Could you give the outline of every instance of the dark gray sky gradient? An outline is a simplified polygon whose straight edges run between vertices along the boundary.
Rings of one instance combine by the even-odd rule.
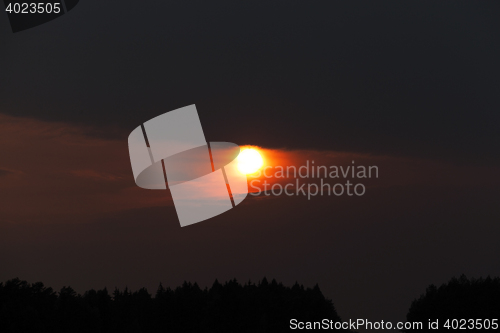
[[[500,5],[495,1],[415,2],[385,1],[314,2],[290,1],[187,2],[156,1],[145,4],[134,1],[104,2],[86,2],[79,3],[77,9],[45,25],[16,34],[10,32],[6,18],[0,20],[1,59],[4,64],[0,78],[0,110],[5,113],[120,127],[124,136],[138,124],[163,112],[194,103],[198,106],[207,138],[274,147],[309,148],[413,155],[450,159],[464,163],[498,163],[500,136],[497,126],[499,122],[500,70],[500,23],[497,19]]]
[[[71,284],[79,293],[89,288],[146,287],[153,293],[159,282],[174,287],[187,280],[210,286],[214,279],[260,280],[264,275],[292,285],[295,281],[311,286],[318,282],[326,296],[332,298],[342,319],[403,320],[410,303],[431,283],[439,284],[463,273],[472,276],[500,275],[499,211],[500,119],[500,1],[188,1],[81,1],[71,12],[49,23],[13,35],[5,14],[0,16],[0,130],[0,201],[9,205],[0,209],[0,282],[18,276],[31,282],[40,280],[56,288]],[[207,140],[288,149],[299,161],[304,151],[364,153],[366,165],[388,159],[365,196],[358,198],[303,198],[247,199],[242,205],[214,219],[181,229],[167,193],[136,189],[128,162],[127,135],[140,124],[169,110],[196,104]],[[1,114],[37,119],[19,121]]]

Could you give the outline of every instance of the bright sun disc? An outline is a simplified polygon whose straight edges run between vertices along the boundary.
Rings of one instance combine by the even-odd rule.
[[[238,169],[241,173],[246,174],[251,174],[257,171],[263,164],[263,160],[261,156],[258,151],[252,148],[243,149],[240,153],[237,159],[238,161]]]

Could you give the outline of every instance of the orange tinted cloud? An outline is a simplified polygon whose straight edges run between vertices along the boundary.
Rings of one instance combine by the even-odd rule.
[[[90,136],[91,128],[56,122],[49,122],[28,118],[19,118],[0,114],[0,150],[2,155],[0,161],[0,199],[2,206],[0,222],[33,222],[80,221],[91,215],[128,209],[165,205],[169,202],[165,191],[144,191],[135,186],[131,172],[126,140],[109,140]]]
[[[58,122],[50,122],[29,118],[20,118],[0,114],[0,200],[2,207],[0,214],[0,222],[22,223],[27,222],[81,222],[102,214],[139,208],[173,205],[168,191],[142,189],[135,185],[131,169],[126,138],[118,139],[105,139],[93,136],[94,128]],[[315,166],[342,166],[361,165],[378,167],[379,177],[361,181],[366,185],[368,194],[371,187],[414,187],[429,186],[468,187],[497,186],[500,181],[498,168],[453,165],[445,162],[389,156],[379,156],[327,151],[274,149],[258,148],[264,159],[264,166],[301,166],[313,161]],[[287,182],[291,179],[270,178],[268,183]],[[329,179],[330,183],[346,181],[341,179]],[[315,182],[318,178],[301,180]]]

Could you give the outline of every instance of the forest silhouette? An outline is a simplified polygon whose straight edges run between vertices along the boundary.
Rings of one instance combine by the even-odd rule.
[[[274,279],[270,282],[265,278],[257,283],[240,284],[234,279],[221,284],[216,280],[210,288],[201,289],[197,283],[186,282],[174,289],[160,285],[153,296],[144,288],[132,292],[127,288],[110,292],[106,288],[99,290],[90,289],[81,295],[70,287],[62,287],[58,293],[40,282],[32,283],[15,278],[0,284],[0,332],[175,332],[290,332],[290,319],[306,322],[319,322],[326,318],[335,322],[341,321],[332,302],[323,295],[318,285],[308,289],[297,283],[288,288]],[[423,322],[423,329],[413,330],[418,332],[454,331],[443,326],[447,320],[474,319],[491,320],[500,318],[500,278],[489,278],[469,279],[463,275],[437,287],[431,284],[423,294],[412,302],[407,315],[407,322]],[[491,327],[467,328],[468,332],[496,330]],[[427,322],[439,320],[439,329],[430,330]]]
[[[500,277],[490,278],[468,279],[464,274],[459,278],[454,278],[438,287],[432,284],[427,287],[426,292],[412,302],[406,318],[408,322],[423,322],[423,329],[417,330],[407,330],[404,332],[428,332],[462,330],[469,332],[486,331],[497,331],[492,324],[493,318],[500,322]],[[428,329],[428,324],[429,320],[432,322],[438,320],[438,329]],[[444,326],[447,321],[451,325],[451,329]],[[451,323],[454,318],[456,321]],[[472,320],[475,322],[468,322]]]
[[[341,321],[331,300],[325,298],[317,285],[312,288],[305,288],[297,283],[291,287],[287,287],[273,279],[270,283],[265,277],[257,284],[249,282],[242,285],[235,280],[231,280],[222,284],[216,280],[210,288],[201,289],[196,283],[185,282],[175,289],[165,288],[161,283],[153,297],[145,288],[135,291],[115,289],[111,294],[107,289],[86,291],[83,295],[79,295],[70,287],[64,287],[58,292],[40,282],[31,284],[16,278],[0,284],[0,332],[243,332],[278,332],[289,331],[290,319],[295,318],[301,321],[320,321],[325,318],[335,321]]]

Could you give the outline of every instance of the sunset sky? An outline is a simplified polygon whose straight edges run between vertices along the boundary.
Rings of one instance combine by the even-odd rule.
[[[5,14],[0,21],[0,282],[17,276],[31,282],[39,281],[56,288],[71,284],[79,293],[91,288],[146,287],[153,293],[160,282],[175,287],[187,279],[208,287],[216,279],[258,280],[265,276],[290,285],[297,281],[311,287],[318,282],[324,294],[333,300],[341,319],[403,320],[412,300],[420,295],[430,283],[440,284],[462,273],[472,277],[500,274],[500,187],[500,61],[500,3],[491,1],[419,2],[383,1],[315,2],[293,1],[207,1],[146,3],[124,0],[117,6],[107,2],[83,1],[68,14],[38,27],[13,34]],[[378,165],[379,177],[365,180],[366,192],[363,196],[325,196],[321,197],[249,195],[238,207],[206,221],[181,229],[169,191],[147,190],[135,186],[126,141],[131,130],[162,113],[195,103],[207,141],[231,142],[259,150],[265,165],[301,165],[314,160],[316,165]]]

